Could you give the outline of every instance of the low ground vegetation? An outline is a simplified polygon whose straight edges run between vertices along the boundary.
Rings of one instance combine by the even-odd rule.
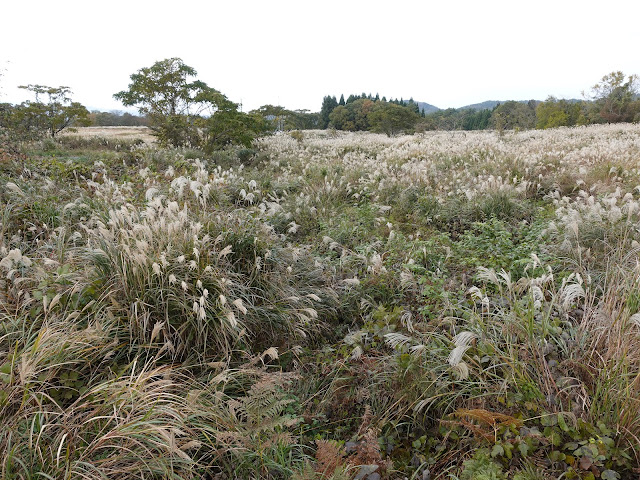
[[[308,131],[264,137],[251,145],[207,153],[193,148],[162,148],[141,138],[66,135],[29,144],[24,155],[0,158],[0,475],[5,479],[253,478],[336,479],[633,479],[640,473],[640,261],[640,126],[622,124],[516,132],[436,132],[398,137],[362,132]]]

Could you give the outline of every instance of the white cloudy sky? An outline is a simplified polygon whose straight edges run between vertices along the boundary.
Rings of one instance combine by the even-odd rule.
[[[2,101],[20,102],[29,96],[16,85],[32,83],[71,86],[76,100],[91,108],[108,110],[123,108],[111,95],[127,87],[130,74],[163,58],[180,57],[199,72],[197,76],[249,110],[267,103],[319,111],[323,96],[364,92],[394,97],[412,98],[446,108],[493,99],[544,99],[550,94],[561,97],[578,97],[605,74],[615,70],[640,74],[640,30],[638,26],[640,2],[636,0],[539,0],[532,2],[512,0],[392,0],[383,2],[352,0],[247,0],[99,1],[1,0],[0,65],[6,72],[0,83]]]

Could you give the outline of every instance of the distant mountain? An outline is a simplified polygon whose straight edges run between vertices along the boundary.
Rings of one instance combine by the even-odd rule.
[[[474,104],[467,105],[459,108],[460,109],[482,110],[485,109],[492,109],[498,105],[505,102],[505,101],[492,100],[488,100],[483,102]]]
[[[457,108],[456,110],[461,110],[465,109],[474,110],[482,110],[487,109],[491,110],[498,105],[504,103],[510,100],[488,100],[483,102],[472,104]],[[425,114],[428,114],[440,111],[440,108],[425,102],[415,101],[415,102],[419,107],[420,111],[424,110]],[[572,98],[565,100],[571,103],[582,102],[586,100]],[[526,103],[531,100],[517,100],[521,103]],[[535,100],[535,102],[540,102],[539,100]]]
[[[455,109],[460,110],[466,109],[475,110],[493,109],[498,105],[504,103],[509,100],[488,100],[483,102],[468,105]],[[424,109],[425,114],[433,113],[442,110],[442,109],[427,103],[423,102],[416,102],[419,106],[420,110]],[[518,102],[526,103],[530,100],[521,100]]]
[[[459,108],[459,110],[464,109],[480,110],[487,109],[493,109],[498,105],[504,103],[509,100],[504,100],[500,101],[496,100],[489,100],[480,103],[472,104],[464,106]],[[576,103],[585,101],[586,100],[571,98],[573,99],[566,99],[567,102],[572,103]],[[518,102],[523,103],[527,103],[531,100],[518,100]],[[540,102],[540,100],[533,100],[536,102]]]
[[[421,102],[417,101],[415,103],[417,104],[421,112],[424,111],[425,114],[436,112],[440,110],[440,108],[425,102]]]

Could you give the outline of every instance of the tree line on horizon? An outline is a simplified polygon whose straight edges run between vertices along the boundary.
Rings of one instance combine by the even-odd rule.
[[[418,132],[436,130],[514,130],[539,129],[605,123],[640,122],[640,92],[637,75],[626,76],[618,70],[604,76],[582,100],[559,99],[552,96],[543,101],[536,100],[520,101],[511,100],[502,102],[491,108],[478,109],[466,107],[442,109],[428,112],[412,98],[406,100],[364,93],[324,97],[319,113],[306,110],[289,110],[282,106],[264,105],[248,113],[261,116],[265,123],[264,130],[271,131],[322,129],[332,129],[348,131],[372,131],[390,134]],[[93,125],[136,126],[150,125],[148,117],[119,112],[91,112],[89,117]]]
[[[525,101],[505,101],[490,109],[450,108],[427,113],[419,108],[419,104],[413,100],[390,100],[369,94],[351,95],[345,100],[343,94],[338,101],[335,96],[324,96],[320,113],[321,121],[320,128],[333,128],[337,130],[383,132],[391,135],[400,131],[408,133],[436,130],[514,130],[537,129],[605,123],[640,122],[640,88],[637,75],[626,76],[618,70],[604,76],[582,100],[565,100],[550,96],[544,101],[533,100]]]
[[[126,106],[138,108],[140,115],[123,112],[90,112],[81,104],[72,100],[70,87],[55,87],[33,84],[19,87],[30,92],[36,98],[18,104],[0,103],[0,143],[6,151],[12,145],[45,137],[54,137],[65,129],[80,126],[147,126],[153,130],[161,145],[180,147],[197,147],[209,152],[231,145],[249,146],[256,137],[278,131],[317,129],[331,129],[347,131],[371,131],[391,135],[438,130],[511,130],[540,129],[601,123],[640,122],[640,89],[638,75],[625,76],[621,70],[605,75],[582,100],[567,100],[550,97],[543,101],[505,101],[491,109],[451,108],[428,113],[412,98],[407,100],[362,93],[346,96],[324,96],[319,113],[306,110],[289,110],[281,106],[265,105],[246,113],[222,93],[196,78],[197,72],[178,58],[169,58],[132,73],[129,89],[113,95]]]

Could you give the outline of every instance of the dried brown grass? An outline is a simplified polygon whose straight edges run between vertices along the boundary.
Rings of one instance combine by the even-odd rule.
[[[114,126],[101,126],[97,127],[78,127],[75,132],[66,132],[61,135],[66,136],[78,136],[82,138],[86,138],[97,137],[109,139],[134,139],[138,138],[149,144],[153,144],[156,142],[156,138],[152,135],[152,131],[148,127],[140,126],[139,127],[133,126],[126,127]]]

